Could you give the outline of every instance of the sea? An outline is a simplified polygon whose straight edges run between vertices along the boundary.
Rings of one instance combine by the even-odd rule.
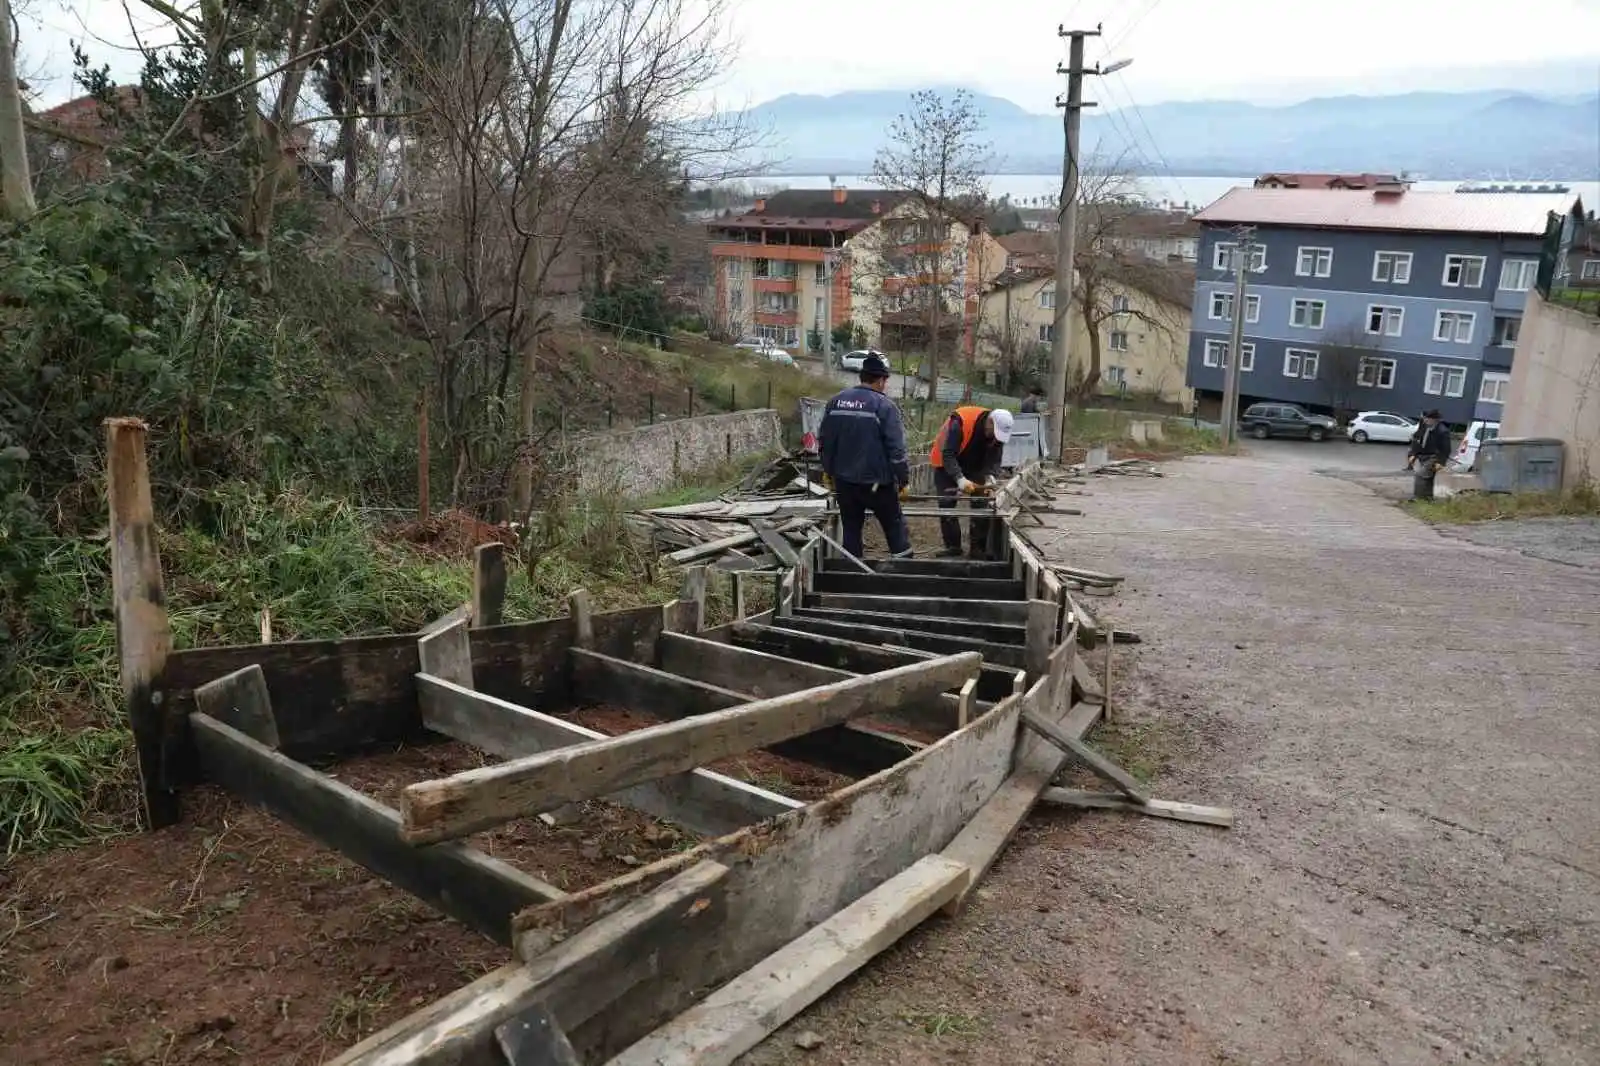
[[[1143,175],[1135,178],[1138,194],[1154,204],[1193,211],[1198,210],[1217,200],[1232,188],[1252,185],[1254,177],[1159,175]],[[989,195],[993,200],[1007,195],[1017,206],[1046,206],[1060,193],[1061,180],[1060,174],[998,174],[987,177]],[[807,188],[828,188],[832,182],[853,188],[869,187],[874,183],[862,175],[767,175],[750,183],[758,189]],[[1517,184],[1561,184],[1569,187],[1573,195],[1581,198],[1586,209],[1600,208],[1600,181],[1551,178],[1518,179]],[[1414,181],[1412,188],[1421,191],[1453,191],[1467,179],[1428,179]]]

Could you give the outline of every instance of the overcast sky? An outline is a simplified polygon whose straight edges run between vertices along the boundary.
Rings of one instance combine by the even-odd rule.
[[[1527,87],[1539,91],[1600,91],[1600,0],[1337,0],[1333,3],[1275,0],[830,0],[733,0],[733,32],[739,42],[739,58],[715,90],[718,100],[733,105],[755,104],[785,93],[964,85],[1008,98],[1031,110],[1049,113],[1062,81],[1052,73],[1067,51],[1055,27],[1088,28],[1103,22],[1104,36],[1089,43],[1089,61],[1131,57],[1136,61],[1124,73],[1094,86],[1104,106],[1221,97],[1280,102],[1338,93],[1378,94],[1429,88]],[[21,0],[23,68],[45,107],[71,97],[71,42],[77,40],[121,82],[137,77],[138,57],[124,48],[131,36],[121,0]]]

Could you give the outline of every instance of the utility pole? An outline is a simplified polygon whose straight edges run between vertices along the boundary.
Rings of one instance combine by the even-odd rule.
[[[1076,237],[1079,172],[1078,164],[1081,110],[1096,104],[1082,100],[1083,75],[1101,73],[1098,67],[1088,70],[1084,68],[1085,39],[1102,34],[1098,24],[1094,30],[1069,30],[1058,26],[1058,36],[1070,38],[1069,64],[1065,67],[1058,66],[1057,72],[1069,78],[1065,100],[1058,98],[1055,104],[1063,109],[1064,146],[1062,188],[1058,204],[1058,229],[1056,247],[1054,318],[1048,391],[1048,401],[1051,423],[1048,439],[1058,461],[1064,450],[1066,423],[1066,401],[1072,337],[1070,311],[1074,289],[1074,261]]]
[[[1232,306],[1230,339],[1227,354],[1221,417],[1221,427],[1224,444],[1236,441],[1239,394],[1239,378],[1247,293],[1247,274],[1253,251],[1254,227],[1242,226],[1235,230],[1235,283]]]

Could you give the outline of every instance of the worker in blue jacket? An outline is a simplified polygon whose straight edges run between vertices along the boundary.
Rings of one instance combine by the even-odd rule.
[[[910,557],[909,533],[901,506],[909,488],[910,476],[902,420],[896,405],[884,395],[891,369],[879,353],[867,354],[859,373],[860,383],[839,393],[828,401],[820,424],[822,470],[834,489],[842,524],[842,546],[858,559],[862,553],[864,523],[869,510],[881,524],[892,555]]]

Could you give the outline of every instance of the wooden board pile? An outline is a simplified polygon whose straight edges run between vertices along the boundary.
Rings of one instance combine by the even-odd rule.
[[[706,563],[723,570],[755,571],[785,568],[794,564],[797,549],[808,541],[826,509],[827,490],[822,486],[815,458],[799,451],[780,457],[748,474],[736,487],[712,501],[638,511],[629,515],[636,527],[649,535],[657,552],[676,565]]]

